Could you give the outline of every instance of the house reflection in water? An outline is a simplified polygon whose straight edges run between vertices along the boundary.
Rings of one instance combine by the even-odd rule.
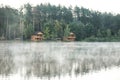
[[[31,36],[31,40],[34,41],[42,41],[43,39],[43,33],[41,32],[37,32]]]

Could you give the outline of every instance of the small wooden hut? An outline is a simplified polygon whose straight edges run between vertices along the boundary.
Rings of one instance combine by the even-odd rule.
[[[70,34],[66,37],[63,37],[63,41],[75,41],[76,38],[74,33],[73,32],[69,33]]]
[[[76,38],[74,33],[72,31],[67,38],[68,41],[75,41]]]
[[[31,40],[34,41],[42,41],[43,39],[43,33],[41,32],[37,32],[31,36]]]

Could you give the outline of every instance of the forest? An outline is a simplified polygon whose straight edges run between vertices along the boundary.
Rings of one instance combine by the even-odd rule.
[[[120,41],[120,14],[116,14],[110,13],[91,10],[83,7],[79,7],[77,6],[73,8],[74,7],[67,7],[59,5],[58,6],[52,5],[49,3],[45,4],[41,4],[34,6],[33,7],[30,3],[26,4],[18,10],[18,9],[11,8],[10,6],[6,6],[0,5],[0,39],[4,38],[7,40],[11,40],[19,38],[25,40],[29,40],[32,34],[33,34],[38,31],[41,31],[44,35],[44,39],[47,40],[54,40],[58,38],[60,38],[62,41],[63,37],[64,37],[68,36],[70,32],[71,32],[75,33],[76,37],[76,41]]]

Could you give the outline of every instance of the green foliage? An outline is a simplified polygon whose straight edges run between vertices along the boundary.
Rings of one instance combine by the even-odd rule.
[[[114,15],[110,13],[102,13],[97,11],[93,11],[82,7],[81,8],[77,6],[74,8],[73,9],[69,7],[69,8],[60,5],[58,6],[52,5],[48,3],[49,4],[42,4],[34,6],[34,7],[28,3],[29,4],[25,4],[23,8],[22,6],[19,12],[18,10],[8,7],[9,6],[1,6],[0,9],[0,37],[3,36],[7,39],[12,39],[23,36],[24,34],[24,38],[29,39],[31,35],[37,31],[40,31],[44,33],[44,36],[46,40],[51,39],[61,38],[61,39],[66,36],[71,32],[75,33],[76,37],[76,40],[81,41],[85,40],[88,41],[118,41],[116,40],[120,41],[119,36],[120,38],[120,14]]]
[[[74,32],[76,36],[76,40],[81,40],[85,38],[86,37],[85,26],[82,22],[78,21],[79,22],[74,22],[70,23],[70,26],[71,32]]]
[[[24,38],[27,39],[29,38],[29,40],[34,31],[33,28],[32,24],[30,24],[27,26],[26,27],[24,30]]]
[[[0,8],[0,37],[3,36],[6,38],[4,39],[14,39],[14,38],[19,36],[20,35],[15,32],[18,32],[19,33],[18,29],[20,28],[18,28],[19,22],[19,15],[18,10],[12,8],[7,6],[3,6],[1,7]]]
[[[86,37],[90,37],[91,35],[95,35],[95,32],[94,27],[91,23],[87,23],[85,26]]]
[[[64,30],[64,37],[68,37],[70,32],[70,29],[68,25],[67,25],[65,29]]]
[[[102,34],[99,28],[97,32],[97,37],[102,37]]]
[[[120,28],[118,31],[118,37],[120,37]]]
[[[107,29],[106,34],[107,32],[107,37],[111,37],[111,30],[109,29]]]
[[[49,27],[47,27],[43,30],[44,34],[44,39],[48,40],[47,39],[49,40],[50,38],[50,32]]]

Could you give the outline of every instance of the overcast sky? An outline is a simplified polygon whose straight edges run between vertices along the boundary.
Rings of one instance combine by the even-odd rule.
[[[24,4],[28,3],[28,2],[34,6],[35,5],[42,3],[44,4],[45,3],[50,3],[56,5],[62,4],[60,5],[64,6],[62,5],[66,6],[70,6],[70,5],[74,7],[74,6],[78,5],[77,6],[81,7],[82,6],[86,8],[92,9],[93,10],[97,10],[102,12],[106,12],[104,11],[109,12],[116,13],[120,13],[120,0],[0,0],[0,4],[7,5],[8,5],[15,8],[20,8],[20,6],[22,6]]]

